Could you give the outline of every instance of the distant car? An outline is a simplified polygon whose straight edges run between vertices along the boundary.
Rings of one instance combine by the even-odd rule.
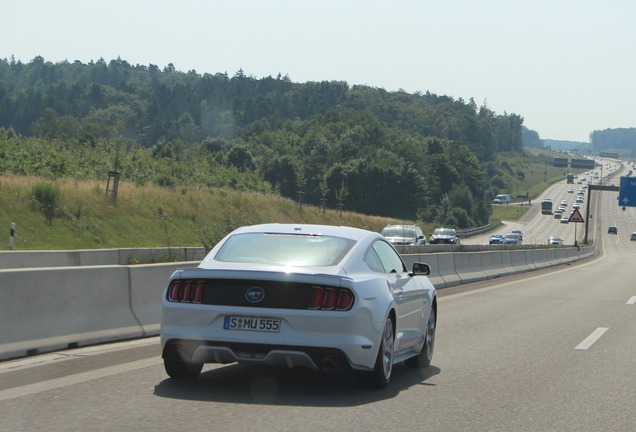
[[[576,203],[571,207],[574,209],[579,209],[581,208],[580,203]]]
[[[557,210],[558,213],[564,213],[566,209],[566,208],[561,206],[561,208],[560,206]]]
[[[320,371],[351,371],[366,385],[382,388],[389,383],[394,365],[403,361],[408,367],[427,368],[433,357],[437,311],[436,290],[427,277],[431,268],[425,263],[416,263],[408,270],[399,254],[380,233],[348,227],[297,224],[266,224],[240,228],[227,235],[215,246],[197,267],[175,270],[163,292],[160,337],[165,371],[172,379],[196,379],[205,363],[237,363],[246,365],[300,367]]]
[[[522,243],[522,239],[520,235],[516,233],[510,233],[505,235],[504,238],[504,244],[520,244]]]
[[[568,188],[568,193],[573,193],[574,191],[571,187],[569,190]]]
[[[451,228],[438,228],[434,230],[434,231],[429,240],[430,244],[459,244],[459,238],[456,233],[456,230]]]
[[[569,223],[569,218],[565,216],[564,216],[560,219],[560,223],[565,224]]]
[[[497,244],[503,244],[504,242],[504,236],[501,234],[492,234],[489,239],[489,243],[490,245]]]
[[[551,245],[563,245],[563,239],[559,237],[551,236],[553,237],[549,237],[548,244]]]
[[[617,227],[615,226],[610,226],[608,229],[608,233],[611,234],[617,234]]]
[[[561,199],[560,206],[567,207],[568,203],[568,201],[566,200],[562,200]]]
[[[554,213],[554,219],[561,219],[563,217],[563,213],[558,211]]]
[[[523,241],[523,234],[521,230],[517,229],[513,229],[512,231],[511,229],[511,233],[519,234],[521,240]]]
[[[417,225],[404,225],[390,224],[383,229],[381,233],[389,242],[395,246],[412,245],[426,245],[426,238],[421,228]]]
[[[630,241],[636,241],[636,232],[632,232],[630,237]]]
[[[579,196],[575,201],[575,203],[580,204],[584,202],[584,200],[582,196]]]
[[[494,198],[493,203],[494,204],[507,204],[511,202],[511,195],[509,194],[499,194]]]

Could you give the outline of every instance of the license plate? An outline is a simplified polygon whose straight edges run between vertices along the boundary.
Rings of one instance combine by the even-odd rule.
[[[229,330],[244,330],[251,331],[274,332],[280,332],[280,319],[276,318],[249,317],[247,316],[225,316],[223,326],[224,329]]]

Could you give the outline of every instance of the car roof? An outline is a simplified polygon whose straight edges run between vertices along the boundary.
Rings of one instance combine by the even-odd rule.
[[[321,225],[309,224],[283,224],[273,223],[271,224],[262,224],[242,227],[235,230],[230,234],[247,233],[263,233],[294,234],[317,235],[326,235],[347,238],[358,241],[370,235],[381,237],[381,234],[358,228],[342,226]]]

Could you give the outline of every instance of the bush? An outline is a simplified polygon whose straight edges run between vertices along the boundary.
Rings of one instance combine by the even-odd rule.
[[[33,186],[32,191],[32,195],[39,209],[43,211],[48,223],[51,224],[55,210],[60,202],[61,200],[61,191],[58,185],[49,183],[38,183]]]

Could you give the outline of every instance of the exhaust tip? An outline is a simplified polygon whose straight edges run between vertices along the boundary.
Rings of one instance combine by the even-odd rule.
[[[333,359],[329,358],[328,358],[323,361],[323,368],[327,371],[333,371],[337,369],[337,365],[336,363]]]

